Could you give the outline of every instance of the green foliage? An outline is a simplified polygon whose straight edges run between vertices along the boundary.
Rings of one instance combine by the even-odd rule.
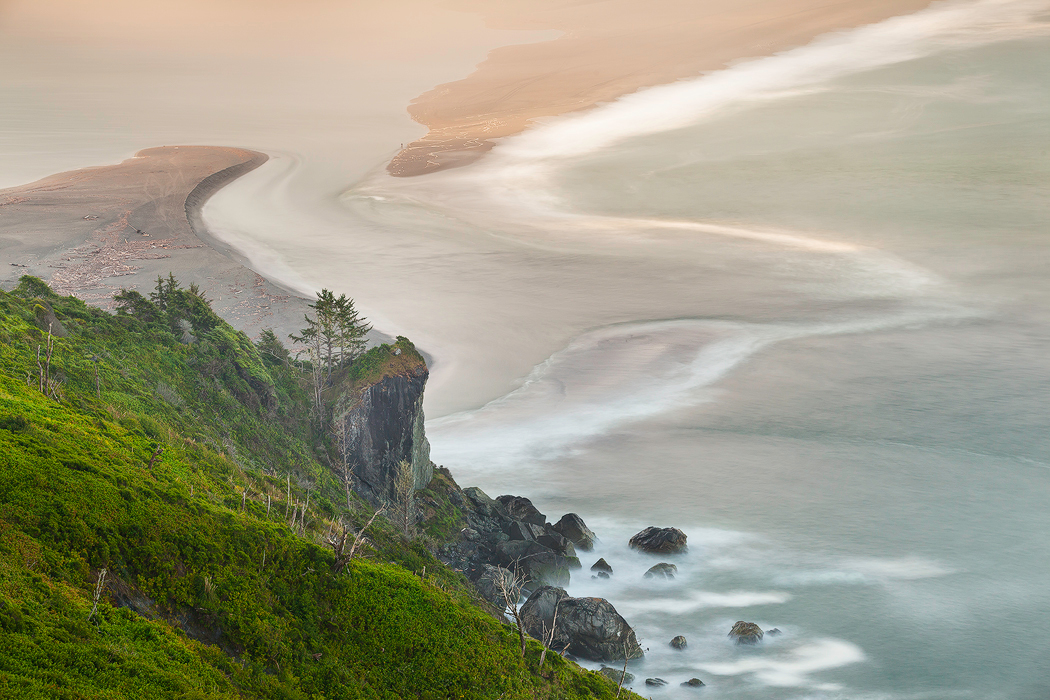
[[[513,631],[478,608],[462,575],[441,566],[420,541],[406,542],[390,524],[378,520],[368,534],[373,544],[339,576],[331,574],[332,554],[322,542],[342,521],[359,529],[371,513],[356,500],[347,511],[342,485],[316,457],[318,443],[307,418],[310,400],[301,378],[276,348],[267,355],[213,314],[202,297],[168,277],[151,299],[124,292],[124,312],[112,316],[72,298],[59,298],[29,277],[12,293],[0,297],[0,697],[49,698],[612,698],[616,687],[554,654],[538,669],[538,643],[521,660]],[[35,307],[45,304],[67,333],[55,341],[54,363],[65,382],[58,402],[25,383],[43,336]],[[443,474],[427,493],[439,506],[437,536],[458,522],[447,497],[454,483]],[[406,339],[375,354],[406,363],[422,361]],[[110,572],[97,614],[88,622],[95,582],[102,567]],[[195,340],[186,343],[172,331],[187,323]],[[308,499],[311,506],[295,524],[289,515]],[[378,363],[360,375],[381,371]]]

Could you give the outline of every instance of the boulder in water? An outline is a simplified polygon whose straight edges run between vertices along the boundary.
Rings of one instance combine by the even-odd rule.
[[[677,572],[677,566],[669,563],[659,563],[650,568],[644,575],[644,578],[651,579],[651,578],[664,579],[674,579]]]
[[[680,684],[681,686],[688,687],[701,687],[705,685],[699,678],[693,678]]]
[[[608,564],[604,558],[599,558],[590,568],[591,571],[600,572],[604,572],[611,575],[613,572],[613,568]]]
[[[655,678],[647,678],[645,681],[645,685],[653,687],[660,687],[665,686],[668,684],[666,680],[657,677]]]
[[[543,584],[561,586],[568,585],[570,578],[570,568],[573,562],[535,541],[516,540],[499,543],[496,548],[499,565],[516,572],[526,582],[526,586],[531,589]]]
[[[625,675],[623,670],[604,666],[597,672],[619,686],[621,682],[621,678],[624,685],[626,685],[634,681],[635,677],[633,674],[627,673]]]
[[[669,554],[681,553],[687,550],[687,535],[677,528],[659,528],[650,526],[635,535],[630,539],[629,544],[633,548],[652,553]]]
[[[737,644],[755,644],[763,639],[763,631],[757,624],[743,621],[738,621],[733,626],[728,636],[735,639]]]
[[[782,634],[781,630],[777,628],[773,628],[771,629],[766,631],[765,634],[772,636],[776,636]]]
[[[593,548],[594,544],[597,539],[595,535],[586,525],[582,518],[578,515],[574,513],[568,513],[561,518],[557,523],[552,526],[554,530],[569,540],[582,551],[589,551]]]
[[[644,655],[633,630],[608,601],[601,598],[572,598],[561,588],[544,586],[533,592],[521,609],[522,622],[526,632],[535,638],[542,640],[549,636],[551,649],[566,651],[576,656],[594,661],[614,661],[624,659],[625,652],[628,658],[639,658]],[[553,626],[554,632],[550,638],[550,631]]]
[[[670,646],[678,650],[681,650],[687,648],[687,641],[685,637],[680,635],[673,638],[670,642]]]

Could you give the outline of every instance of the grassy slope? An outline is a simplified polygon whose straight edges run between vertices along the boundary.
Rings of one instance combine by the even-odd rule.
[[[360,524],[370,514],[358,500],[348,506],[337,482],[321,463],[296,370],[261,356],[245,337],[202,311],[193,321],[198,343],[183,345],[162,324],[105,314],[28,282],[0,298],[0,697],[82,698],[165,697],[354,698],[434,697],[495,698],[614,697],[615,687],[553,654],[538,670],[539,645],[531,643],[526,660],[519,657],[514,631],[477,608],[460,576],[439,565],[419,542],[406,542],[380,522],[372,551],[339,576],[331,573],[332,554],[318,543],[341,516]],[[50,324],[67,332],[56,343],[54,364],[64,380],[58,402],[36,390],[36,350]],[[310,495],[311,507],[300,534],[287,525],[285,494],[290,481],[293,505]],[[101,567],[109,569],[108,584],[94,619],[88,622],[94,585]],[[95,395],[95,357],[101,380],[101,397]],[[151,469],[148,465],[158,446],[165,448]]]

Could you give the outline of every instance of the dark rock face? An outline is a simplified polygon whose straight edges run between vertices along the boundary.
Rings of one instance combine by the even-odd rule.
[[[430,447],[423,430],[424,418],[422,408],[423,392],[428,376],[428,369],[422,364],[404,376],[388,376],[364,390],[357,402],[345,412],[345,420],[337,419],[336,424],[344,426],[350,468],[355,481],[355,489],[375,506],[394,501],[394,486],[400,462],[405,461],[411,465],[417,490],[426,487],[433,477],[433,467],[429,455]]]
[[[690,687],[701,687],[705,685],[699,678],[693,678],[689,680],[682,683],[681,686]]]
[[[757,624],[743,621],[738,621],[733,626],[728,636],[734,639],[737,644],[755,644],[763,639],[763,632]]]
[[[520,611],[527,634],[543,641],[545,634],[549,635],[552,625],[554,629],[551,647],[592,661],[612,661],[625,659],[625,652],[628,658],[640,658],[643,653],[633,630],[606,599],[598,598],[571,598],[563,589],[546,586],[535,590]],[[558,614],[555,620],[555,606]]]
[[[513,571],[528,593],[543,585],[568,585],[571,570],[582,568],[572,541],[553,528],[527,497],[503,496],[493,500],[478,488],[470,487],[455,492],[467,521],[457,541],[446,543],[437,552],[438,558],[454,568],[465,572],[472,581],[480,581],[485,565],[501,567]]]
[[[496,548],[496,557],[499,565],[516,572],[524,579],[527,588],[532,589],[542,584],[562,586],[569,584],[571,563],[568,559],[537,542],[520,540],[500,542]]]
[[[602,579],[606,580],[610,579],[610,574],[604,571],[598,571],[596,575],[592,575],[592,579]]]
[[[648,678],[644,681],[646,685],[652,687],[660,687],[665,686],[668,684],[666,680],[656,677],[658,678]]]
[[[547,524],[546,516],[538,511],[528,498],[519,496],[503,495],[496,499],[506,512],[512,519],[535,525],[542,527]]]
[[[513,573],[505,568],[489,565],[483,565],[480,576],[476,582],[478,590],[486,600],[501,609],[516,601],[507,600],[503,590],[512,591],[515,582]]]
[[[597,572],[604,572],[611,575],[613,572],[612,566],[608,564],[604,558],[600,558],[591,566],[590,570]]]
[[[681,650],[687,648],[687,641],[685,637],[680,635],[673,638],[670,642],[670,646],[676,649]]]
[[[674,579],[677,572],[677,566],[669,563],[659,563],[650,568],[644,575],[644,578],[651,579],[651,578],[664,579]]]
[[[764,633],[770,636],[776,636],[782,634],[781,630],[777,628],[773,628],[767,631]]]
[[[623,670],[603,666],[599,671],[600,674],[611,681],[615,684],[619,685],[622,679],[623,684],[627,685],[631,683],[635,680],[635,675],[628,673],[624,674]]]
[[[629,541],[630,547],[652,553],[671,554],[683,552],[687,550],[687,537],[684,532],[675,528],[658,528],[650,526],[633,536]]]
[[[582,518],[574,513],[568,513],[561,518],[557,523],[552,526],[554,530],[570,541],[578,548],[583,551],[591,551],[597,538],[593,532],[588,528]]]

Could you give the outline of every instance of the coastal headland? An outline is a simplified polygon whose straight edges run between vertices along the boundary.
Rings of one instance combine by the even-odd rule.
[[[490,26],[501,29],[556,30],[564,34],[552,41],[506,46],[493,50],[469,77],[434,87],[414,100],[408,109],[413,119],[430,129],[425,136],[405,146],[390,162],[387,169],[394,176],[413,176],[469,164],[493,147],[497,139],[522,132],[538,120],[584,110],[644,88],[697,76],[747,58],[766,56],[801,45],[822,34],[876,22],[924,8],[930,0],[864,0],[827,2],[823,0],[751,0],[743,3],[720,0],[659,0],[645,3],[617,0],[584,3],[552,0],[523,4],[460,0],[453,5],[462,10],[481,14]]]
[[[46,280],[58,293],[73,295],[91,304],[111,310],[113,294],[123,287],[146,292],[154,286],[156,277],[172,273],[184,284],[195,283],[203,290],[219,314],[237,328],[253,335],[263,328],[273,327],[281,338],[299,326],[308,301],[272,283],[241,264],[233,252],[208,234],[200,212],[208,198],[228,183],[266,162],[266,154],[239,148],[203,146],[166,146],[142,150],[121,163],[60,173],[23,186],[0,190],[0,253],[7,269],[0,270],[0,284],[11,289],[22,275],[29,274]]]

